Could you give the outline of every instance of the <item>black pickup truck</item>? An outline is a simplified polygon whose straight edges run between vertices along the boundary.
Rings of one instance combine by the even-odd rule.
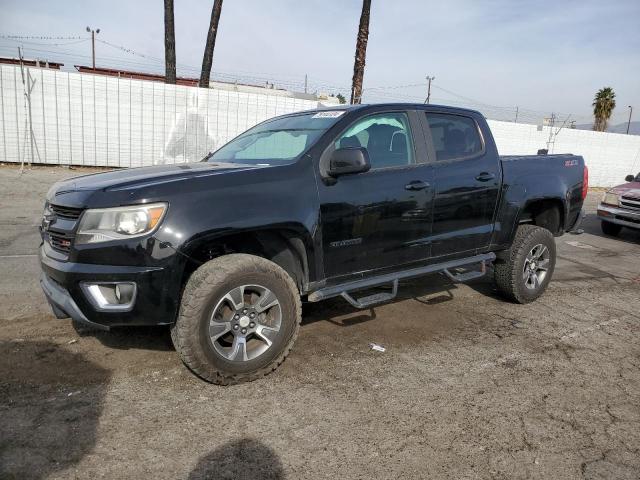
[[[557,155],[500,157],[485,118],[476,111],[432,105],[382,104],[302,112],[270,119],[248,130],[197,163],[139,168],[82,176],[57,183],[48,191],[41,229],[41,284],[56,316],[104,329],[126,325],[170,325],[172,340],[183,362],[201,378],[225,385],[254,379],[273,371],[287,356],[299,331],[302,300],[313,302],[340,295],[358,309],[393,300],[400,280],[440,271],[455,281],[465,281],[492,271],[498,290],[509,300],[525,304],[541,296],[551,279],[557,258],[554,237],[576,228],[587,191],[588,171],[581,156]],[[389,289],[362,296],[360,292],[387,285]]]

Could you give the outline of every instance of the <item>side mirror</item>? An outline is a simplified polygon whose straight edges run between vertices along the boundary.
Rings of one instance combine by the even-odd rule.
[[[371,167],[369,157],[366,148],[360,147],[347,147],[337,149],[332,153],[329,164],[328,174],[333,177],[337,177],[342,175],[360,173],[368,171]]]
[[[628,175],[625,177],[625,181],[628,182],[633,182],[635,179],[634,175]]]

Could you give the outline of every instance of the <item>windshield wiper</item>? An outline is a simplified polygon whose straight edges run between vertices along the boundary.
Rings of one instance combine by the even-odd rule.
[[[209,151],[200,161],[203,162],[207,161],[212,157],[214,153],[213,151]]]

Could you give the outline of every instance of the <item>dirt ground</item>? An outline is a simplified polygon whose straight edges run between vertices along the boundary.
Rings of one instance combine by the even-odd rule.
[[[257,382],[224,388],[202,382],[183,367],[171,345],[167,328],[128,328],[107,333],[75,330],[69,320],[55,320],[38,286],[37,234],[44,194],[53,181],[87,171],[40,167],[20,175],[16,168],[0,166],[0,478],[101,478],[210,479],[402,478],[509,479],[534,478],[640,479],[640,232],[624,231],[619,239],[602,237],[594,212],[600,193],[589,193],[585,234],[558,237],[559,261],[551,288],[537,303],[523,306],[506,303],[496,296],[489,278],[457,286],[436,275],[404,283],[397,301],[366,311],[355,311],[341,300],[305,305],[303,327],[292,354],[279,370]],[[371,341],[387,347],[384,353],[368,349]]]

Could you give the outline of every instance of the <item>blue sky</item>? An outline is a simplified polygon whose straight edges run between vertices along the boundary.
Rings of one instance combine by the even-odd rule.
[[[592,98],[597,89],[609,85],[616,91],[618,105],[611,123],[627,121],[628,105],[633,105],[640,116],[640,1],[579,1],[457,0],[444,2],[411,0],[373,0],[365,80],[366,100],[419,100],[425,96],[425,75],[436,76],[432,93],[436,102],[466,104],[476,107],[481,103],[501,107],[572,113],[580,120],[590,115]],[[280,85],[301,85],[306,73],[313,88],[348,93],[352,73],[355,39],[361,5],[360,0],[270,0],[225,0],[212,70],[222,78],[269,79]],[[6,35],[86,36],[85,25],[102,29],[98,38],[162,60],[163,56],[163,0],[60,1],[26,0],[3,0],[0,33]],[[177,59],[183,75],[197,77],[213,2],[201,0],[175,0]],[[27,56],[38,56],[73,63],[89,63],[90,46],[89,42],[53,41],[24,40]],[[138,70],[163,70],[160,61],[137,56],[97,43],[98,65],[115,65],[120,62]],[[17,42],[0,38],[0,55],[13,55]]]

